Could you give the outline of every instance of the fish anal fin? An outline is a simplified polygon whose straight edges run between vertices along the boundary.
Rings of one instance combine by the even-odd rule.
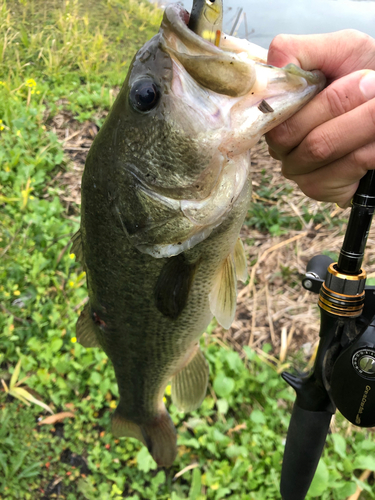
[[[100,344],[96,334],[97,328],[91,316],[90,304],[86,304],[77,321],[76,326],[76,336],[79,343],[86,347],[100,347]]]
[[[71,249],[71,253],[75,255],[77,261],[81,263],[82,265],[84,264],[83,259],[83,251],[81,234],[81,230],[79,229],[73,236],[71,239],[72,245]]]
[[[243,282],[246,282],[248,278],[247,260],[245,250],[241,238],[238,238],[234,248],[234,259],[237,279]]]
[[[206,395],[209,375],[209,367],[207,362],[198,346],[196,347],[193,355],[185,366],[178,372],[173,377],[171,385],[171,394],[173,403],[175,404],[180,411],[189,412],[194,410],[200,406]]]
[[[154,293],[156,306],[162,314],[173,319],[177,319],[185,307],[187,302],[189,293],[197,265],[188,263],[182,254],[169,258],[161,271],[156,284]]]
[[[156,462],[158,466],[169,467],[173,464],[177,454],[176,434],[176,430],[168,412],[165,409],[148,422],[143,424],[139,425],[125,418],[122,414],[120,404],[112,418],[112,433],[117,437],[132,437],[137,439],[147,446],[148,450]]]
[[[229,254],[227,258],[223,262],[215,278],[211,292],[209,294],[209,300],[211,312],[215,316],[217,320],[225,329],[229,329],[234,319],[236,309],[237,293],[237,284],[235,264],[233,255]]]

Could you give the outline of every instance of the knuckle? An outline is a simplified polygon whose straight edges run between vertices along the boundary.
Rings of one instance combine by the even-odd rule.
[[[275,50],[279,51],[284,49],[284,48],[289,46],[291,38],[291,35],[279,34],[273,38],[269,47],[269,51]]]
[[[356,171],[360,171],[362,176],[370,169],[374,168],[374,157],[373,153],[372,148],[368,147],[363,147],[356,150],[351,153],[351,161],[356,167]]]
[[[302,175],[297,178],[293,179],[297,184],[303,193],[308,197],[312,199],[319,200],[321,193],[321,189],[319,185],[315,182],[312,182],[310,176],[308,175]]]
[[[350,40],[352,44],[355,43],[364,44],[368,44],[373,46],[374,41],[372,37],[369,35],[365,33],[355,29],[347,29],[342,31],[342,32],[346,38]]]
[[[375,130],[375,100],[371,101],[370,105],[367,106],[368,113],[369,115],[369,120],[371,125]]]
[[[271,145],[277,152],[277,149],[287,150],[293,147],[292,145],[294,133],[291,124],[291,120],[287,120],[281,124],[276,127],[267,134],[269,143],[270,147]]]
[[[308,161],[312,161],[314,163],[323,163],[327,161],[332,155],[334,151],[334,147],[331,140],[329,136],[321,131],[316,132],[314,131],[304,140],[306,141],[305,145]]]
[[[328,111],[332,117],[336,117],[341,115],[345,113],[350,110],[350,102],[347,96],[346,97],[345,89],[340,90],[333,85],[323,90],[323,96],[325,99]]]

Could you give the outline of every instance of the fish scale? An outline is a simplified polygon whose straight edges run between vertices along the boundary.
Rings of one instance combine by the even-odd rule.
[[[112,419],[112,431],[117,436],[135,437],[146,445],[159,466],[171,466],[177,454],[176,431],[163,402],[165,387],[171,381],[173,402],[182,412],[198,408],[205,396],[208,380],[208,365],[199,347],[199,339],[214,316],[224,328],[229,328],[236,312],[237,280],[247,280],[246,257],[239,235],[251,198],[251,167],[249,151],[262,135],[294,113],[324,86],[324,77],[316,72],[305,72],[296,67],[274,68],[267,65],[264,51],[251,43],[224,35],[217,46],[200,37],[187,27],[188,15],[179,4],[166,7],[159,33],[144,46],[134,58],[123,86],[106,120],[95,139],[88,155],[82,180],[81,226],[74,238],[72,251],[79,257],[86,271],[89,299],[77,322],[77,338],[85,347],[102,347],[113,364],[121,398]]]

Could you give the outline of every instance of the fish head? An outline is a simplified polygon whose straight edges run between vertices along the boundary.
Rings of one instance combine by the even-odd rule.
[[[103,182],[128,238],[141,251],[157,257],[169,257],[193,247],[208,237],[215,227],[221,224],[241,197],[250,197],[250,172],[249,151],[262,135],[292,115],[319,91],[324,87],[325,79],[320,72],[305,72],[296,67],[275,68],[266,64],[267,51],[247,41],[222,34],[218,47],[188,29],[189,15],[178,3],[166,7],[159,33],[143,46],[134,57],[128,75],[108,117],[94,142],[88,157],[84,176],[88,179],[92,168],[100,169],[96,174]]]

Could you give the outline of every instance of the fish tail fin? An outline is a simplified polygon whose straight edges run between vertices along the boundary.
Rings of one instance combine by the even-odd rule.
[[[170,467],[175,459],[177,454],[176,434],[176,430],[168,412],[164,410],[147,423],[139,425],[123,417],[118,406],[112,418],[112,433],[117,437],[123,437],[123,436],[136,438],[144,444],[158,465],[159,466]]]

